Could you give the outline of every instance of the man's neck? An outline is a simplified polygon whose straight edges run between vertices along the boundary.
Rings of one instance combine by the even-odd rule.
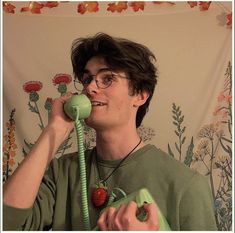
[[[124,158],[139,142],[140,138],[136,130],[128,131],[126,129],[120,130],[119,128],[118,132],[108,130],[110,131],[97,132],[96,145],[98,154],[102,159],[107,160],[116,160]],[[135,151],[139,149],[145,145],[142,141],[137,148],[136,147]]]

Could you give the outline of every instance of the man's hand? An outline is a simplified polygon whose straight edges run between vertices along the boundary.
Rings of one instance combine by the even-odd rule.
[[[154,231],[159,230],[159,224],[157,212],[157,208],[156,204],[144,204],[144,208],[148,214],[147,220],[142,222],[138,218],[137,220],[136,213],[138,212],[137,205],[134,201],[130,202],[131,203],[121,205],[120,208],[117,209],[113,207],[108,208],[104,213],[103,212],[97,222],[100,229],[100,230],[105,231],[133,231],[131,230],[139,231],[147,231],[145,230]]]
[[[74,125],[73,121],[67,116],[66,115],[64,112],[63,106],[66,101],[73,96],[73,93],[69,92],[67,92],[62,96],[53,100],[53,102],[52,111],[51,111],[49,120],[48,127],[52,126],[56,129],[57,133],[60,133],[66,136],[63,137],[66,138],[72,129],[73,129]]]

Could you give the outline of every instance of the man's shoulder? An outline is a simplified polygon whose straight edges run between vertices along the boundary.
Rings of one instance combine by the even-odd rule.
[[[164,174],[168,176],[168,179],[177,180],[177,179],[181,180],[181,183],[184,179],[184,181],[194,179],[205,179],[205,177],[197,172],[196,170],[188,166],[182,162],[181,162],[164,151],[154,145],[149,145],[149,150],[146,151],[146,155],[144,159],[148,159],[150,163],[158,169],[160,173]]]
[[[79,161],[79,156],[81,156],[77,150],[76,152],[72,152],[67,154],[65,154],[59,157],[54,159],[54,162],[59,164],[60,165],[77,164]],[[91,157],[92,149],[88,149],[84,151],[84,155],[86,160],[90,158]]]

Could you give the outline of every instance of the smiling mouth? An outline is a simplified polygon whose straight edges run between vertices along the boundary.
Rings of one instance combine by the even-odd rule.
[[[93,107],[100,106],[104,106],[108,104],[102,102],[96,101],[91,101],[92,108]]]

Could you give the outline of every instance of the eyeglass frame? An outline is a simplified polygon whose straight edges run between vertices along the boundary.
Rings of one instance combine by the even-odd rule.
[[[100,89],[106,89],[111,86],[114,80],[112,80],[111,79],[110,84],[109,84],[105,87],[100,87],[98,83],[100,82],[96,79],[96,78],[98,74],[105,71],[109,71],[110,72],[112,77],[119,76],[117,77],[126,78],[128,77],[125,77],[119,74],[114,72],[109,68],[104,68],[100,69],[95,75],[91,75],[90,73],[89,77],[92,77],[92,79],[88,85],[87,83],[87,86],[91,84],[90,83],[94,80],[96,84],[96,86]],[[84,84],[82,84],[81,80],[79,80],[75,78],[73,81],[74,82],[74,86],[77,91],[82,91],[80,90],[76,87],[76,83],[78,83],[82,85],[83,87],[81,88],[85,89]],[[88,70],[85,70],[82,75],[83,76],[85,74],[89,74],[89,72]]]

